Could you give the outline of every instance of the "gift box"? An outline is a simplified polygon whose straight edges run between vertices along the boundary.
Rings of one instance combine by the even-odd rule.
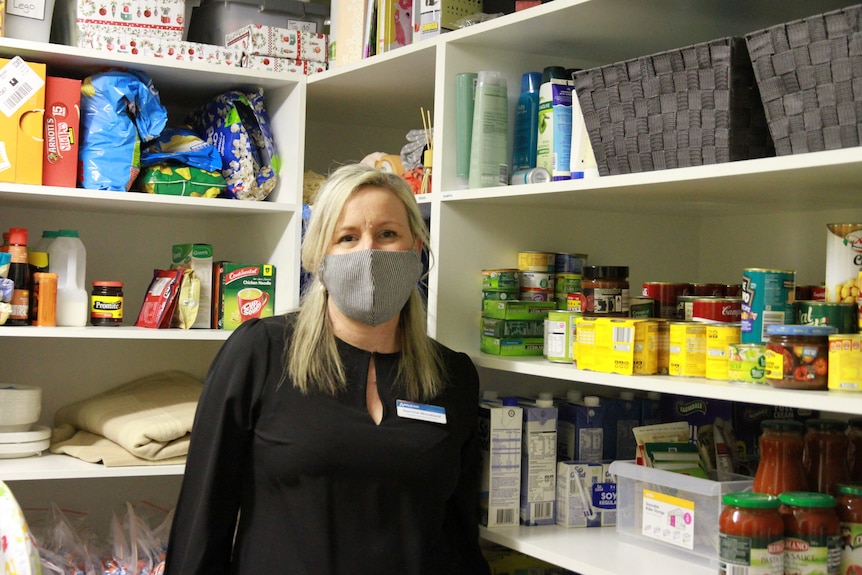
[[[240,66],[245,68],[283,73],[296,73],[306,75],[310,75],[325,71],[329,68],[327,62],[315,62],[304,60],[296,60],[272,56],[268,56],[251,54],[243,54],[240,61]]]
[[[304,60],[314,62],[326,62],[328,58],[329,40],[327,34],[318,34],[270,26],[256,25],[248,25],[226,35],[225,45],[239,49],[245,54],[271,56],[297,60]]]

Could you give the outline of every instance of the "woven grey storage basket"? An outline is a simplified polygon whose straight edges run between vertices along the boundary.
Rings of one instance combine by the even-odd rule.
[[[732,37],[712,41],[578,72],[573,75],[574,85],[601,176],[672,168],[712,164],[775,155],[744,39]]]
[[[862,137],[862,31],[862,4],[816,15],[747,34],[746,39],[777,154],[785,155],[858,146]]]

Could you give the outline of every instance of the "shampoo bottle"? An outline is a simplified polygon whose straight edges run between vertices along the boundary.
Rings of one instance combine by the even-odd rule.
[[[506,79],[498,71],[480,71],[478,75],[474,108],[470,161],[469,186],[475,188],[508,185],[509,181],[508,150],[508,100]]]
[[[456,76],[456,171],[457,189],[469,188],[469,181],[472,131],[477,73],[461,73]]]
[[[547,169],[551,174],[553,181],[571,179],[570,147],[571,149],[572,108],[571,75],[567,76],[564,68],[559,66],[549,66],[544,69],[539,96],[539,114],[537,148],[537,166]]]
[[[513,147],[512,171],[528,170],[536,167],[536,161],[538,130],[539,89],[542,78],[541,72],[529,72],[522,75],[521,92],[515,108]]]

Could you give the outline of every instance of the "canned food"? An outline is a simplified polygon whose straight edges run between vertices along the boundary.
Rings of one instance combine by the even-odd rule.
[[[689,295],[690,284],[686,283],[658,282],[646,282],[642,284],[642,296],[654,299],[655,303],[655,312],[657,317],[669,319],[683,319],[678,310],[678,297]]]
[[[499,301],[508,300],[517,300],[520,295],[520,290],[516,291],[493,291],[483,290],[482,294],[483,300],[495,300]]]
[[[726,295],[725,285],[716,283],[692,283],[689,290],[692,295],[704,297],[725,297]]]
[[[854,302],[860,293],[858,281],[859,272],[862,271],[862,224],[834,224],[827,224],[826,267],[825,279],[826,283],[826,301],[839,302],[839,301]]]
[[[566,296],[566,303],[565,310],[570,311],[582,312],[584,309],[584,302],[583,297],[581,293],[568,293]]]
[[[625,317],[629,315],[629,266],[584,266],[582,277],[583,311],[586,313],[607,316]]]
[[[655,303],[652,298],[638,297],[632,297],[629,304],[630,312],[630,317],[635,318],[642,319],[655,317]]]
[[[761,344],[749,344],[738,343],[729,345],[728,372],[727,379],[732,382],[765,383],[766,357],[766,346]]]
[[[519,293],[519,299],[526,301],[544,301],[548,302],[554,300],[554,292],[550,290],[539,288],[527,288],[523,287]]]
[[[741,342],[746,343],[766,343],[769,339],[766,328],[771,325],[792,324],[794,320],[795,271],[753,268],[746,268],[743,274],[741,312]]]
[[[554,291],[558,294],[576,293],[581,292],[582,284],[582,277],[580,273],[561,272],[555,272]]]
[[[546,272],[522,271],[520,275],[520,284],[521,290],[531,290],[538,289],[546,291],[554,291],[555,283],[554,273]]]
[[[686,322],[670,322],[669,333],[669,359],[668,374],[676,376],[705,377],[706,369],[706,327],[704,323]]]
[[[828,389],[851,391],[862,391],[862,334],[836,334],[828,336],[828,361],[829,369],[827,377]]]
[[[728,380],[729,371],[730,345],[740,343],[740,327],[738,323],[717,322],[706,324],[706,356],[705,375],[706,379]]]
[[[693,313],[693,301],[703,296],[686,295],[677,297],[677,315],[679,320],[686,321],[691,321]]]
[[[568,363],[573,362],[573,344],[576,340],[576,318],[581,316],[580,312],[556,311],[550,311],[545,322],[544,343],[544,352],[546,359],[553,362]]]
[[[858,311],[856,302],[833,302],[810,300],[804,300],[794,302],[795,316],[795,323],[801,325],[826,325],[835,327],[838,333],[849,334],[858,332]]]
[[[741,312],[742,302],[741,298],[697,297],[692,302],[692,307],[691,320],[695,321],[739,323],[741,318]]]
[[[826,390],[828,382],[828,336],[836,330],[832,327],[826,326],[770,325],[768,329],[769,338],[766,357],[766,377],[769,384],[775,387],[810,390]]]
[[[568,273],[580,275],[582,272],[583,267],[586,263],[588,255],[575,253],[571,254],[567,253],[555,253],[554,270],[557,273]]]
[[[489,290],[518,291],[520,288],[520,271],[516,269],[497,269],[493,270],[482,270],[482,289]]]
[[[522,271],[547,272],[555,272],[555,254],[546,252],[532,251],[522,251],[518,253],[518,268]]]

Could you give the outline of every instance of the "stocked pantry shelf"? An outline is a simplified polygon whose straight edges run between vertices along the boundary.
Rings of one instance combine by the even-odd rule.
[[[712,575],[716,570],[692,562],[686,561],[642,547],[621,543],[613,527],[570,529],[554,526],[521,526],[512,528],[480,528],[480,534],[482,538],[585,575],[617,575],[631,573],[639,575],[665,575],[669,573],[692,575]]]
[[[173,340],[182,341],[224,341],[233,332],[222,330],[199,329],[185,330],[176,328],[168,329],[155,329],[139,327],[73,327],[5,326],[0,328],[0,338],[9,338],[102,339],[158,340],[169,341]]]
[[[573,209],[644,213],[676,214],[692,216],[732,215],[741,211],[766,210],[770,213],[830,209],[859,209],[859,188],[862,183],[862,147],[839,150],[734,162],[714,165],[602,177],[589,180],[561,181],[548,184],[513,186],[442,192],[443,201],[469,202],[516,207]]]
[[[794,390],[774,388],[766,384],[756,384],[733,382],[700,378],[657,375],[630,376],[577,369],[574,364],[554,363],[540,357],[526,358],[504,358],[475,352],[471,356],[475,364],[482,367],[514,373],[581,383],[585,383],[625,389],[684,395],[695,397],[738,401],[747,403],[802,408],[858,415],[862,415],[862,394],[854,392]]]

